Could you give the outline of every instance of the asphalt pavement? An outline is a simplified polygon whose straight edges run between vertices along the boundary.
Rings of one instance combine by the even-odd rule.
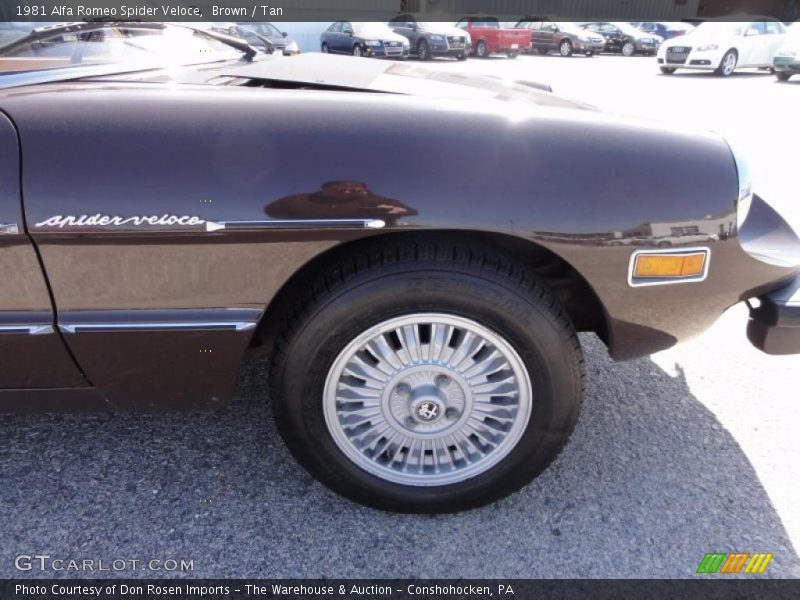
[[[583,414],[571,441],[549,470],[522,491],[490,506],[462,514],[441,516],[397,515],[360,507],[327,491],[300,468],[285,449],[272,421],[263,364],[244,366],[233,404],[211,413],[140,415],[0,415],[0,577],[157,576],[230,577],[691,577],[706,552],[770,552],[775,555],[764,576],[800,577],[800,476],[800,405],[797,394],[800,357],[768,357],[751,348],[745,337],[746,310],[737,305],[705,334],[676,348],[639,360],[615,364],[594,335],[580,336],[587,359],[587,391]],[[766,73],[741,74],[724,81],[705,74],[661,76],[652,58],[523,56],[462,63],[436,61],[436,68],[477,71],[550,82],[554,89],[616,112],[716,130],[738,138],[751,154],[762,195],[783,209],[794,210],[795,191],[788,180],[798,156],[800,83],[778,84]],[[69,560],[91,560],[94,570],[71,570]],[[63,560],[61,572],[52,570],[53,560]]]

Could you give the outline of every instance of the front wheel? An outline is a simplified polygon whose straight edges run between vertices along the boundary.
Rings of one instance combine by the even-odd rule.
[[[788,81],[791,77],[791,73],[781,71],[777,71],[776,70],[775,75],[779,81],[784,82]]]
[[[321,52],[324,53],[329,53],[329,48],[327,44],[325,43],[323,43],[321,47]]]
[[[566,57],[571,56],[573,52],[573,48],[572,43],[568,40],[563,40],[559,46],[559,51],[561,56]]]
[[[507,57],[510,59],[516,59],[518,55],[518,52],[513,52],[507,52]]]
[[[462,53],[457,56],[457,60],[462,61],[463,61],[467,60],[467,56],[466,53]]]
[[[476,53],[477,57],[482,58],[486,58],[489,56],[489,52],[488,47],[485,42],[482,40],[477,43],[476,49]]]
[[[548,53],[548,49],[544,48],[536,48],[537,53],[541,55],[545,55]]]
[[[634,56],[636,51],[635,44],[629,41],[624,44],[621,49],[622,55],[628,57]]]
[[[738,56],[735,50],[729,50],[723,57],[719,65],[714,71],[716,75],[723,77],[727,77],[733,74],[738,62]]]
[[[373,247],[320,273],[323,280],[297,301],[274,355],[271,374],[273,404],[279,429],[293,454],[319,481],[355,501],[386,510],[422,513],[452,512],[484,505],[519,489],[547,467],[564,445],[577,419],[582,397],[582,357],[574,329],[556,297],[526,267],[501,254],[463,243],[401,243]]]
[[[660,69],[661,73],[667,75],[671,75],[675,73],[676,69],[671,67],[660,67]]]
[[[422,61],[427,61],[431,59],[430,54],[428,42],[424,39],[421,39],[417,46],[417,55],[418,59]]]
[[[358,57],[362,57],[363,55],[363,51],[362,47],[358,44],[353,45],[353,50],[352,52],[353,56]]]

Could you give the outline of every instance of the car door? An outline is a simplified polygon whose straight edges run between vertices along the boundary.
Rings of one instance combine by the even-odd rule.
[[[751,66],[756,66],[765,62],[768,51],[766,44],[766,27],[764,21],[757,21],[747,24],[741,37],[741,47],[739,50],[739,55],[738,66],[742,67]]]
[[[609,23],[603,23],[601,27],[601,32],[606,36],[609,42],[606,48],[615,52],[620,51],[625,41],[626,37],[620,29],[614,25]]]
[[[328,38],[329,51],[336,53],[339,53],[343,51],[343,45],[342,22],[336,22],[331,27],[329,31]]]
[[[339,47],[341,53],[352,54],[355,34],[355,26],[350,22],[341,22],[341,33],[339,35],[340,42]]]
[[[556,46],[555,38],[558,27],[553,21],[543,21],[540,25],[541,28],[539,32],[541,47],[550,50],[554,49]]]
[[[19,143],[15,127],[5,115],[0,112],[0,155],[4,158],[0,163],[0,407],[3,406],[3,391],[11,389],[61,388],[77,388],[89,385],[69,353],[55,325],[53,308],[48,287],[35,247],[26,232],[21,205]]]

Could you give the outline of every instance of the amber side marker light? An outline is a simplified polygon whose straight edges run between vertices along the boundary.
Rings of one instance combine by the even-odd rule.
[[[629,272],[629,284],[633,286],[642,285],[654,285],[695,281],[702,281],[706,276],[708,267],[709,249],[703,248],[699,249],[666,251],[637,251],[631,257],[631,262]]]

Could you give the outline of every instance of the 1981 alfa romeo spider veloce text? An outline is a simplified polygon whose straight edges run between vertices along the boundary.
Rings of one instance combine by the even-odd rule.
[[[102,23],[49,32],[47,69],[39,69],[23,43],[2,57],[21,72],[0,76],[0,408],[5,411],[217,408],[231,396],[239,366],[246,354],[268,356],[271,401],[281,434],[299,461],[324,484],[359,502],[396,511],[441,512],[480,506],[524,486],[555,458],[577,421],[583,388],[583,361],[576,331],[595,331],[617,360],[657,352],[705,329],[729,307],[745,300],[752,306],[748,334],[754,345],[772,354],[800,353],[800,240],[778,213],[751,191],[750,175],[739,153],[718,135],[675,130],[607,115],[529,83],[432,72],[417,66],[314,54],[288,58],[257,55],[244,43],[198,33],[178,34],[210,49],[194,54],[139,53],[172,25]],[[113,61],[123,51],[137,52],[137,63]],[[128,43],[120,52],[103,52],[104,45]]]

